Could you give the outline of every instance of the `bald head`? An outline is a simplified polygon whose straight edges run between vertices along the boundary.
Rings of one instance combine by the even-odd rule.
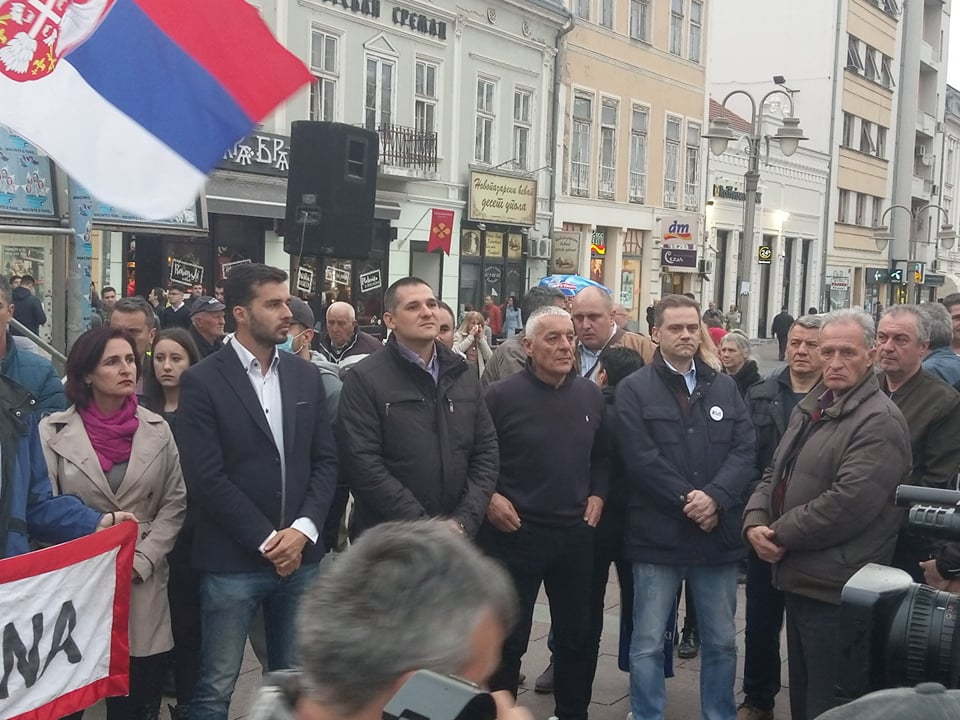
[[[572,315],[578,340],[589,349],[595,351],[602,349],[611,336],[614,322],[614,306],[612,296],[601,288],[589,287],[582,290],[575,296],[572,306]]]
[[[356,314],[353,306],[345,302],[339,301],[331,304],[326,313],[326,323],[327,333],[332,344],[337,348],[341,348],[345,346],[352,340],[356,326]]]

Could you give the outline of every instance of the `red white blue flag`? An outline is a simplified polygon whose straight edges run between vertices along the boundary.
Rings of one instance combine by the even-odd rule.
[[[207,175],[230,147],[279,104],[311,79],[303,63],[278,44],[254,8],[242,0],[0,0],[0,121],[41,148],[99,200],[144,217],[156,219],[171,216],[191,204],[202,189]]]

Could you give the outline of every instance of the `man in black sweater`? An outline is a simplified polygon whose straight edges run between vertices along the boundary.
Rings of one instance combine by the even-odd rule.
[[[517,691],[520,663],[528,644],[534,607],[541,583],[545,585],[549,598],[554,639],[555,715],[559,720],[586,720],[591,693],[590,606],[595,530],[602,513],[608,480],[607,445],[602,427],[604,400],[596,385],[578,376],[573,369],[574,329],[569,313],[553,306],[536,311],[527,322],[523,341],[529,360],[525,370],[490,386],[486,398],[500,444],[500,474],[477,542],[487,553],[503,562],[514,581],[520,600],[520,619],[504,645],[500,666],[490,681],[491,690]]]

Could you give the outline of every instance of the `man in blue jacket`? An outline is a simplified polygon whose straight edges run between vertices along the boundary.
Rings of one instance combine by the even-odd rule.
[[[8,327],[14,311],[10,286],[6,278],[0,276],[0,359],[0,374],[12,380],[28,391],[37,400],[30,410],[41,416],[66,409],[67,405],[63,386],[50,361],[43,356],[20,347]],[[24,338],[20,339],[25,342],[31,342]]]
[[[633,564],[635,594],[633,635],[631,646],[631,708],[634,720],[655,720],[664,717],[665,695],[663,639],[680,584],[685,579],[697,606],[702,647],[701,678],[701,714],[708,720],[733,720],[735,716],[734,687],[736,672],[735,617],[738,562],[745,554],[740,535],[740,517],[746,494],[755,475],[755,433],[746,407],[732,378],[707,365],[700,356],[700,307],[693,299],[671,294],[656,304],[654,337],[660,344],[652,362],[619,384],[616,401],[618,437],[630,495],[624,554]]]

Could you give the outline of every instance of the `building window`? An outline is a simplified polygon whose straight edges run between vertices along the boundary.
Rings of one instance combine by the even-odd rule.
[[[368,57],[366,62],[365,127],[370,130],[375,130],[380,126],[390,126],[392,119],[392,109],[395,63],[384,59],[375,57]]]
[[[888,56],[882,54],[881,61],[881,78],[880,82],[889,89],[893,89],[896,85],[892,71],[892,59]]]
[[[336,88],[338,77],[338,38],[333,35],[314,30],[311,35],[311,71],[313,75],[313,80],[310,87],[310,106],[309,119],[316,121],[333,121],[335,117],[335,106]]]
[[[675,208],[679,205],[680,158],[681,118],[668,116],[666,122],[664,169],[664,207]]]
[[[855,214],[854,221],[856,225],[861,226],[865,225],[867,195],[863,193],[856,193]]]
[[[616,172],[616,140],[618,105],[616,100],[604,99],[601,104],[600,127],[600,156],[599,197],[615,198]]]
[[[591,0],[575,0],[576,16],[589,21],[590,13],[590,6]]]
[[[947,149],[946,164],[946,173],[945,183],[952,186],[954,183],[955,159],[955,151],[952,147]]]
[[[528,169],[529,145],[529,139],[531,127],[531,102],[532,92],[518,89],[514,94],[514,127],[513,132],[514,162],[516,167],[520,169]]]
[[[415,71],[415,126],[417,131],[421,133],[434,133],[436,129],[437,81],[438,69],[436,65],[421,61],[417,61]]]
[[[479,78],[477,84],[476,122],[475,137],[475,154],[474,159],[478,162],[489,164],[492,162],[492,148],[495,118],[494,103],[496,88],[496,83],[490,80]]]
[[[883,209],[883,198],[875,196],[873,199],[871,226],[875,228],[880,226]]]
[[[669,52],[675,55],[682,56],[682,42],[684,19],[684,4],[685,0],[671,0],[670,28],[669,45]]]
[[[848,212],[850,191],[842,189],[839,192],[837,215],[837,219],[839,223],[848,223]]]
[[[703,9],[703,4],[702,0],[691,0],[690,11],[689,44],[688,52],[690,61],[699,63],[701,59],[702,19]]]
[[[886,142],[887,128],[877,125],[876,156],[881,159],[886,159]]]
[[[877,50],[867,45],[865,48],[865,75],[867,79],[879,83],[881,74],[879,66],[877,62]]]
[[[630,202],[639,203],[645,203],[647,174],[647,144],[648,122],[649,118],[648,111],[645,107],[634,105],[632,110],[631,129],[629,197]]]
[[[876,147],[873,138],[873,123],[865,120],[861,120],[860,146],[859,147],[860,151],[867,154],[876,154]]]
[[[592,136],[592,98],[580,95],[574,97],[573,116],[571,166],[571,195],[589,196],[589,174]]]
[[[611,29],[613,28],[614,15],[614,0],[601,0],[600,14],[601,12],[600,20],[600,24],[604,27]]]
[[[848,46],[847,69],[857,72],[864,72],[864,67],[863,62],[860,55],[859,40],[850,34],[848,37]]]
[[[687,128],[684,196],[684,208],[689,211],[697,211],[700,205],[699,200],[700,189],[699,185],[700,139],[701,125],[688,122]]]
[[[854,147],[855,116],[849,113],[845,112],[843,114],[843,127],[841,143],[842,147],[850,148]]]
[[[641,40],[645,42],[650,42],[650,18],[651,10],[650,6],[651,0],[631,0],[630,5],[630,36],[635,39]]]

